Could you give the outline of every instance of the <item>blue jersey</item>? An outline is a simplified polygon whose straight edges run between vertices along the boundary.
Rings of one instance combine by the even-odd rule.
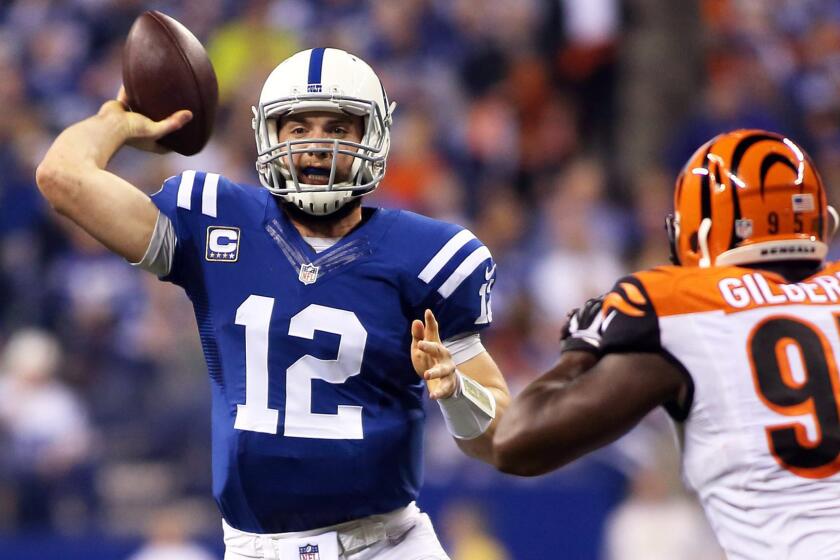
[[[415,499],[422,481],[423,386],[410,361],[410,323],[430,307],[439,319],[442,339],[486,328],[491,320],[489,297],[496,269],[487,248],[466,229],[405,211],[363,208],[364,222],[330,248],[316,255],[266,189],[235,184],[216,174],[189,171],[168,180],[152,200],[174,225],[177,239],[173,267],[165,279],[183,287],[193,303],[212,387],[213,492],[225,520],[236,529],[259,533],[302,531],[396,509]]]

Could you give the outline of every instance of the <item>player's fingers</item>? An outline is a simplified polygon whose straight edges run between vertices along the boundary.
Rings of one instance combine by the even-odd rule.
[[[98,112],[99,115],[101,115],[112,112],[125,112],[125,107],[121,103],[121,102],[115,99],[111,99],[102,104]]]
[[[446,378],[438,381],[437,385],[433,389],[430,385],[430,398],[433,400],[438,400],[451,397],[455,393],[456,387],[454,379]]]
[[[430,309],[426,309],[425,314],[425,320],[427,333],[426,334],[426,340],[436,341],[440,341],[439,332],[439,327],[436,319],[433,313]]]
[[[431,397],[438,389],[440,385],[441,381],[437,379],[432,379],[428,380],[425,380],[425,383]]]
[[[441,379],[450,376],[454,374],[455,368],[453,364],[441,363],[443,364],[438,364],[424,372],[424,379]]]
[[[145,117],[135,114],[140,118],[136,122],[137,126],[135,130],[135,136],[158,139],[166,135],[179,129],[192,119],[192,113],[187,110],[181,110],[160,121],[155,122]]]
[[[436,359],[444,359],[448,358],[448,351],[442,343],[425,340],[420,340],[418,343],[418,348]]]
[[[179,110],[174,113],[162,121],[161,124],[165,124],[167,128],[167,133],[172,132],[179,129],[192,120],[193,116],[192,112],[188,110]]]
[[[424,339],[425,328],[422,321],[415,319],[411,325],[411,332],[413,340],[413,344],[419,341]]]
[[[444,376],[440,367],[437,365],[426,370],[423,374],[423,378],[427,380],[438,379],[442,378]]]
[[[573,312],[570,312],[566,320],[561,327],[560,332],[560,339],[564,340],[570,336],[571,332],[577,330],[577,319]]]
[[[116,99],[127,111],[129,109],[128,98],[124,85],[121,85],[117,94]]]

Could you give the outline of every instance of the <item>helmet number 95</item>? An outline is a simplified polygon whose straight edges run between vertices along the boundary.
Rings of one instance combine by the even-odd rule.
[[[768,234],[775,234],[779,232],[779,216],[777,212],[773,211],[768,213]],[[803,233],[804,229],[804,223],[801,214],[797,213],[794,213],[794,233]]]

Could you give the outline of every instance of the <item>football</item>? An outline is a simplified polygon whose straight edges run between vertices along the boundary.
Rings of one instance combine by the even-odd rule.
[[[158,11],[146,11],[135,20],[124,44],[122,63],[123,81],[130,110],[140,113],[154,120],[160,120],[181,109],[189,109],[193,114],[193,119],[182,128],[158,140],[161,146],[184,155],[195,155],[205,146],[212,132],[218,100],[218,86],[214,70],[205,49],[197,38],[184,26],[174,19]]]

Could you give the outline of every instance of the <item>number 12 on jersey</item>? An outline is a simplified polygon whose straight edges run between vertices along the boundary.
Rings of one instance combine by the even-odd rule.
[[[323,439],[363,439],[362,406],[338,405],[336,414],[312,413],[312,379],[319,379],[339,385],[360,372],[368,334],[355,314],[349,311],[319,305],[311,304],[291,318],[288,335],[312,340],[316,330],[340,335],[336,360],[324,360],[305,354],[286,370],[285,397],[284,436],[291,437]],[[238,404],[234,429],[277,434],[279,410],[269,408],[269,330],[275,299],[252,294],[237,308],[235,324],[245,327],[246,396],[244,404]]]

